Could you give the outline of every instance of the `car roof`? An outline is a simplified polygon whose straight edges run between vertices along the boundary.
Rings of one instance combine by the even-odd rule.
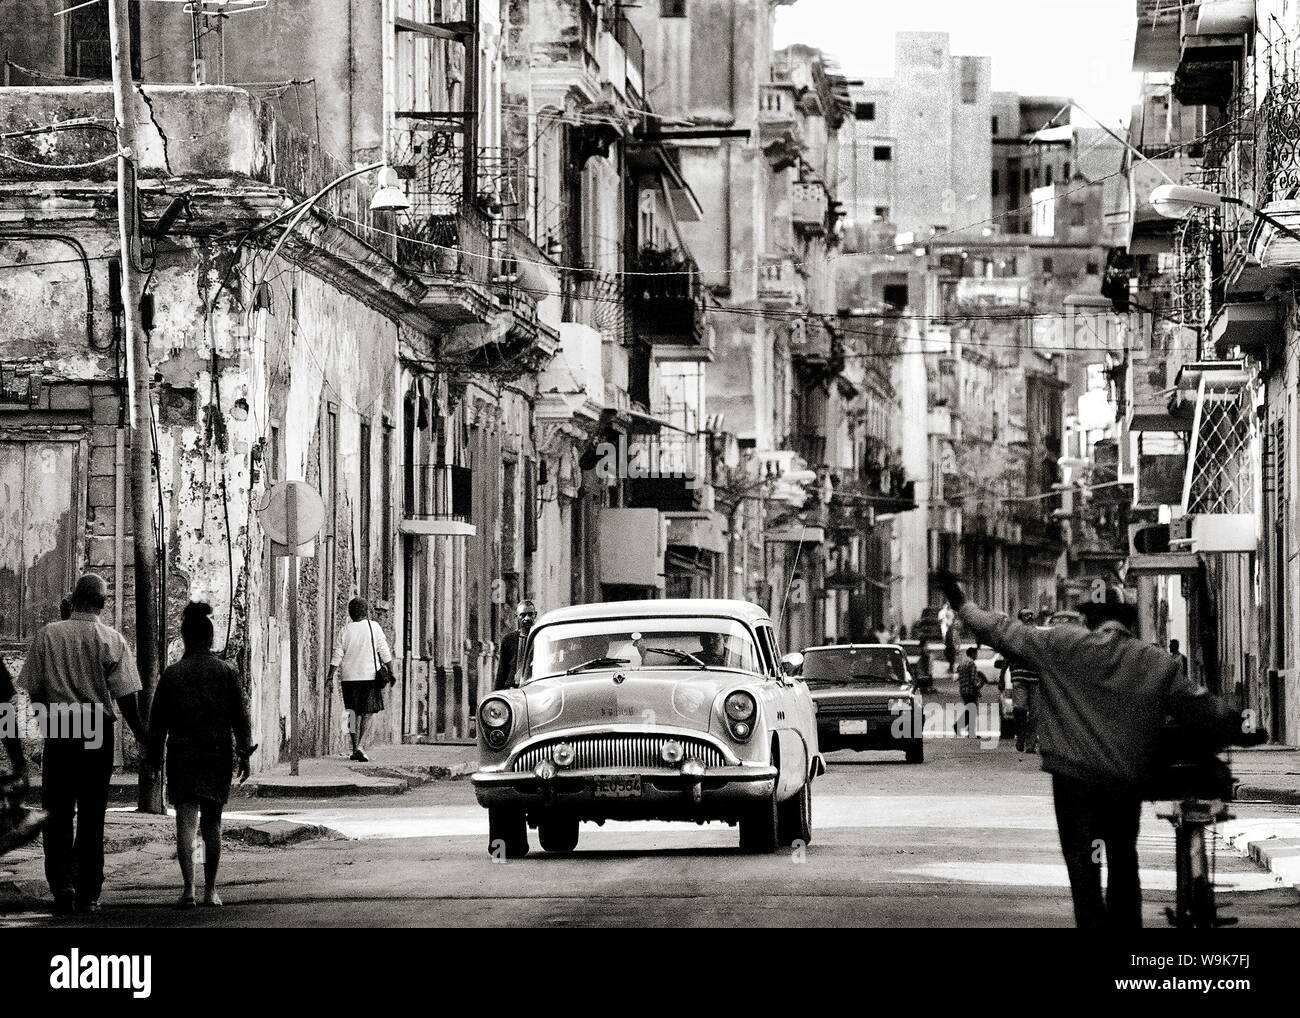
[[[678,598],[620,601],[575,605],[554,609],[541,614],[535,623],[537,627],[552,623],[631,617],[665,617],[718,616],[743,620],[751,624],[771,621],[768,613],[759,606],[747,601],[728,599]]]

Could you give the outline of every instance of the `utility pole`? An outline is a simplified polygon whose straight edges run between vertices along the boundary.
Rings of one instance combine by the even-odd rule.
[[[137,665],[143,686],[141,713],[146,722],[158,676],[156,580],[157,564],[151,448],[151,416],[148,338],[142,326],[140,307],[145,281],[139,265],[139,223],[136,180],[137,145],[133,110],[130,26],[127,0],[108,0],[112,57],[112,81],[118,152],[117,199],[121,256],[121,281],[124,331],[126,340],[127,398],[131,427],[129,473],[133,520],[135,632]],[[162,788],[156,774],[141,769],[138,784],[138,810],[148,813],[163,813]]]

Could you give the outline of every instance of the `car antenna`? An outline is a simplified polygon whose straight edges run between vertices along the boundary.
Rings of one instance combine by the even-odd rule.
[[[805,529],[801,525],[800,538],[797,547],[794,565],[788,578],[778,616],[776,631],[779,633],[783,632],[783,624],[786,605],[795,575],[795,571],[798,567],[804,536]]]

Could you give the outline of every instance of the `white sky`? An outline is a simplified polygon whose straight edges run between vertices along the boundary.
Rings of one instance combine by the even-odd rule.
[[[953,54],[992,57],[994,91],[1071,96],[1092,114],[1112,125],[1125,120],[1138,95],[1140,76],[1130,72],[1136,19],[1134,0],[854,0],[798,0],[794,5],[776,9],[776,44],[778,48],[799,42],[818,47],[831,56],[849,78],[892,76],[894,34],[898,31],[948,31]],[[1087,123],[1087,118],[1075,113],[1076,123]]]

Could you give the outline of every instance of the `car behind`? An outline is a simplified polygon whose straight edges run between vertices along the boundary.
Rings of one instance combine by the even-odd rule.
[[[818,743],[823,752],[839,749],[903,751],[909,764],[924,762],[921,697],[902,646],[891,644],[847,644],[807,648],[801,655],[800,675],[809,689],[817,711]]]

